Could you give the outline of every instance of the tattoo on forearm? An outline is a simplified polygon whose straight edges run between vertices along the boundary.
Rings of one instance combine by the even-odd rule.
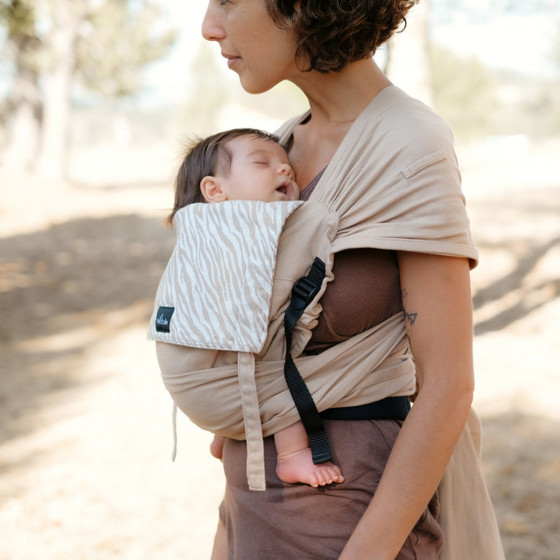
[[[410,313],[407,308],[407,300],[408,294],[407,292],[404,288],[402,291],[403,310],[404,314],[405,322],[408,322],[411,326],[414,325],[418,315],[417,313]]]

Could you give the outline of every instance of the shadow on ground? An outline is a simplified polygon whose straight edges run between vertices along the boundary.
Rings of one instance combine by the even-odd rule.
[[[22,430],[34,429],[23,421],[27,412],[34,409],[38,399],[47,394],[68,389],[85,381],[79,371],[79,359],[93,343],[110,338],[116,332],[148,319],[158,282],[174,245],[174,235],[157,220],[137,215],[116,215],[97,219],[77,219],[53,226],[43,231],[0,239],[0,307],[3,316],[0,326],[0,348],[2,355],[0,385],[0,440],[15,436]]]
[[[544,242],[532,242],[528,241],[521,246],[517,245],[515,249],[499,244],[483,243],[480,247],[487,251],[507,249],[514,250],[517,256],[514,269],[500,277],[488,286],[476,292],[473,299],[473,304],[475,311],[490,302],[501,299],[514,292],[518,294],[514,301],[508,302],[503,308],[488,319],[475,323],[475,336],[504,329],[550,302],[550,300],[560,297],[560,277],[543,278],[540,282],[528,283],[527,279],[535,270],[541,260],[554,251],[560,248],[560,236]],[[529,296],[534,293],[544,293],[546,297],[534,298]]]
[[[560,518],[557,513],[560,500],[560,424],[545,416],[510,413],[483,419],[484,434],[483,451],[487,481],[500,524],[507,560],[557,560],[560,547]]]
[[[503,268],[486,284],[474,293],[473,303],[475,312],[488,304],[495,304],[491,312],[475,323],[475,334],[480,335],[505,329],[560,296],[560,187],[531,189],[509,193],[507,197],[495,198],[488,196],[481,200],[475,200],[470,203],[471,214],[474,218],[473,230],[481,256],[481,267],[496,268],[495,260],[507,256],[512,265]]]

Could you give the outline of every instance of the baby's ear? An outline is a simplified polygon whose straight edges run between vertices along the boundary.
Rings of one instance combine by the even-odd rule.
[[[218,178],[213,176],[206,176],[201,180],[200,187],[202,195],[206,201],[210,203],[215,202],[219,202],[226,201],[227,197],[221,186]]]

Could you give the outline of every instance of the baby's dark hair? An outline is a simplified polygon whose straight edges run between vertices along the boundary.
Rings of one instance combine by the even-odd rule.
[[[350,63],[371,57],[380,45],[387,41],[401,25],[406,26],[406,14],[420,0],[266,0],[268,9],[276,24],[281,28],[290,27],[296,34],[298,42],[296,57],[298,63],[303,61],[307,66],[304,70],[316,70],[323,73],[340,70]]]
[[[196,138],[190,143],[185,152],[175,180],[175,198],[173,210],[166,220],[167,225],[172,225],[175,214],[181,208],[194,203],[206,202],[199,187],[204,177],[221,173],[227,176],[231,167],[232,153],[228,146],[229,142],[239,137],[250,136],[275,142],[279,142],[278,137],[265,131],[251,128],[237,128],[214,134],[205,138]]]

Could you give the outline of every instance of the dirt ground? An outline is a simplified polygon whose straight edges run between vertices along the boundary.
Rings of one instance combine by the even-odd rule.
[[[154,291],[173,244],[173,235],[160,224],[172,197],[166,177],[145,181],[86,184],[63,190],[3,171],[0,182],[0,560],[207,560],[224,483],[220,464],[207,453],[210,436],[180,417],[177,462],[169,461],[172,448],[171,405],[160,380],[152,343],[144,338]],[[497,513],[508,560],[558,560],[560,553],[560,170],[557,163],[558,145],[515,160],[488,162],[479,153],[464,155],[464,186],[482,263],[473,273],[476,330],[475,355],[477,378],[476,407],[482,417],[485,434],[483,464]]]

